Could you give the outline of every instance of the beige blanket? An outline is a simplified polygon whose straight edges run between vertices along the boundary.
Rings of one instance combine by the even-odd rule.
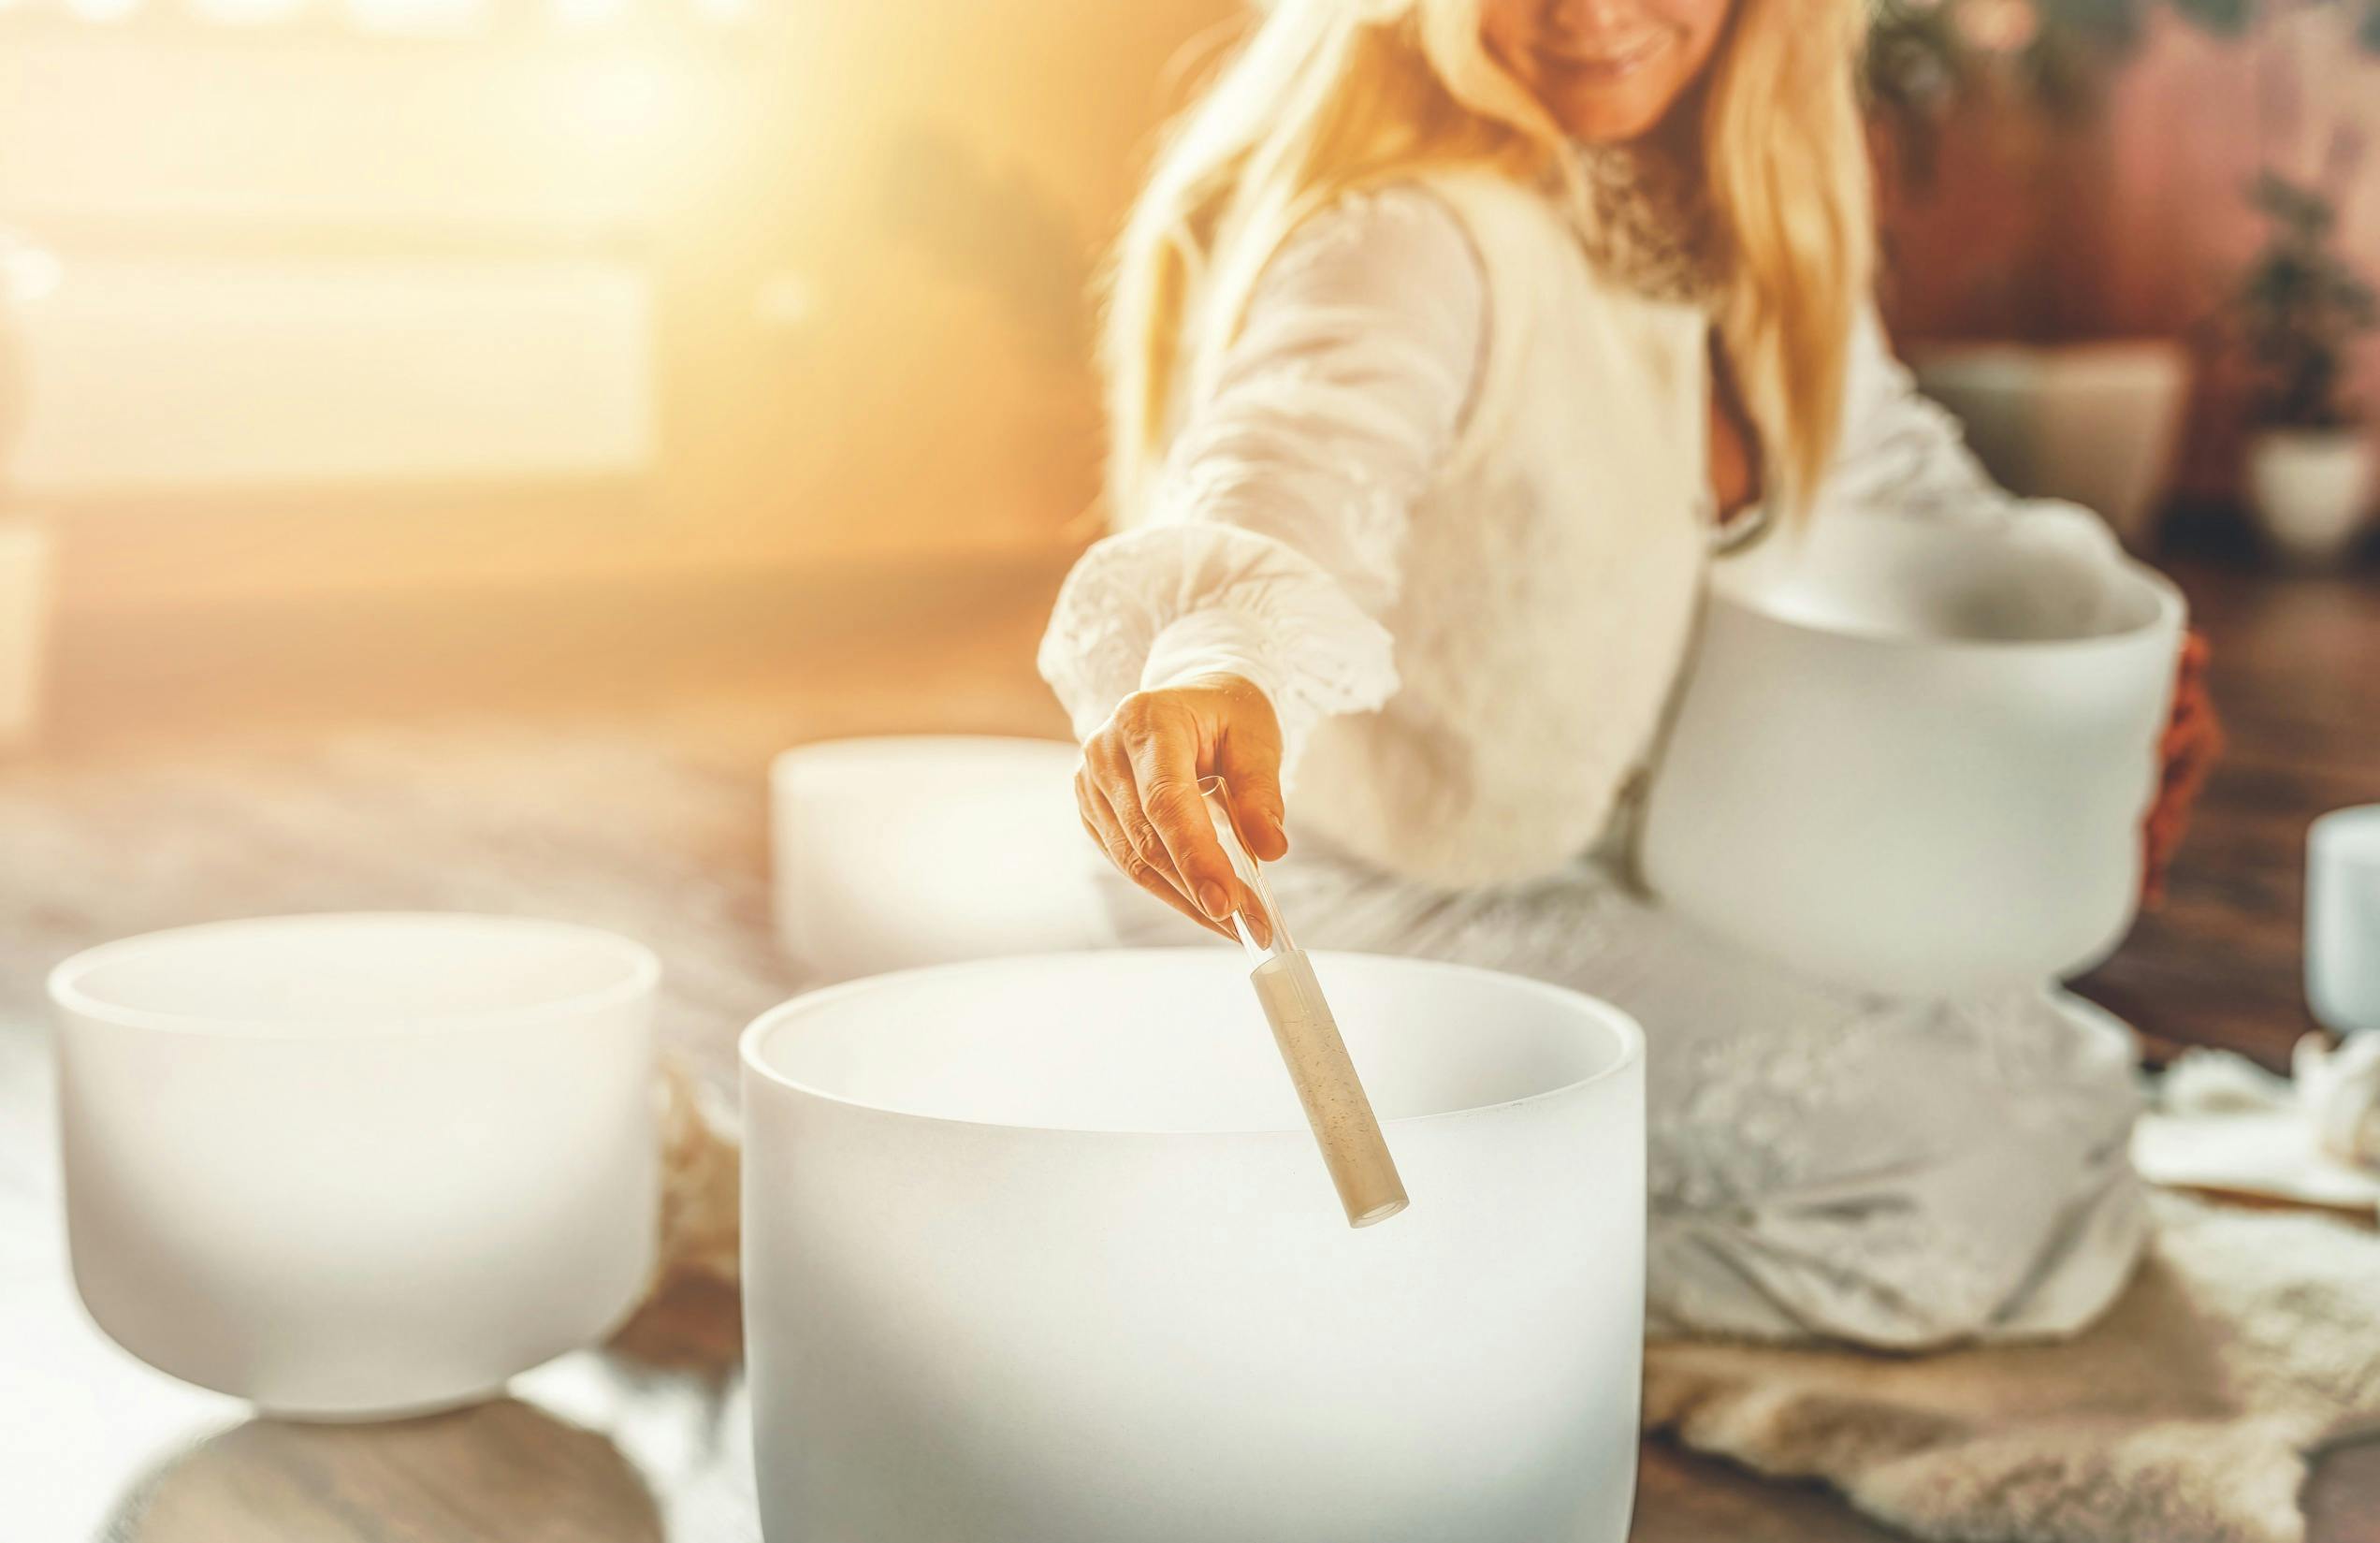
[[[2164,1196],[2156,1248],[2110,1316],[2075,1341],[1913,1357],[1664,1341],[1648,1347],[1647,1426],[1769,1474],[1826,1480],[1876,1518],[1928,1539],[2053,1543],[2298,1543],[2305,1535],[2299,1501],[2311,1446],[2380,1412],[2380,1238],[2343,1222],[2311,1215],[2235,1210]]]

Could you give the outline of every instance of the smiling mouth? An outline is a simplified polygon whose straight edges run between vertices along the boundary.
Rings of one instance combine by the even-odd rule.
[[[1617,82],[1633,75],[1661,51],[1664,40],[1655,36],[1616,51],[1589,52],[1541,51],[1539,58],[1550,70],[1582,80],[1604,83]]]

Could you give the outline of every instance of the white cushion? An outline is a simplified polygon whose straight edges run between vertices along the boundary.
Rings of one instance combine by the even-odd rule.
[[[772,769],[776,908],[779,938],[812,984],[932,964],[1011,954],[1111,946],[1116,939],[1097,886],[1097,855],[1081,826],[1070,780],[1080,754],[1062,741],[981,736],[906,736],[823,741],[778,755]]]

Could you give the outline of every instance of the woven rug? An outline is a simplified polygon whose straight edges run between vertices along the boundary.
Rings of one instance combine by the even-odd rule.
[[[2161,1195],[2157,1243],[2126,1292],[2100,1323],[2072,1341],[1908,1356],[1663,1341],[1647,1347],[1647,1427],[1769,1475],[1823,1480],[1878,1520],[1923,1538],[1975,1543],[2297,1543],[2306,1535],[2299,1502],[2312,1449],[2380,1416],[2380,1236],[2315,1215],[2238,1210]]]

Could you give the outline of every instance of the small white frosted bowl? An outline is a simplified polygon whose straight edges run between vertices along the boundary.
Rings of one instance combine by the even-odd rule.
[[[1678,714],[1651,787],[1642,849],[1647,881],[1668,904],[1718,932],[1808,972],[1875,991],[1941,993],[2061,977],[2097,961],[2118,943],[2134,917],[2141,870],[2141,825],[2157,786],[2156,747],[2169,707],[2184,621],[2181,596],[2160,575],[2122,556],[2102,527],[2080,510],[2046,508],[2011,523],[1822,510],[1803,540],[1787,533],[1719,568]]]
[[[916,735],[821,741],[783,752],[772,765],[775,907],[780,940],[810,982],[825,983],[920,966],[1018,953],[1099,947],[1113,941],[1071,788],[1080,750],[1063,741],[977,735]]]
[[[641,1296],[653,1265],[659,1183],[650,1019],[659,965],[643,946],[591,929],[520,918],[397,914],[296,916],[214,924],[129,939],[78,954],[53,971],[66,1216],[75,1284],[94,1318],[118,1344],[162,1371],[293,1418],[358,1418],[416,1412],[490,1396],[513,1375],[604,1335]]]
[[[1620,1543],[1628,1525],[1636,1460],[1645,1217],[1643,1043],[1634,1023],[1602,1002],[1530,980],[1430,962],[1323,953],[1315,965],[1412,1196],[1411,1209],[1373,1228],[1349,1229],[1235,952],[1182,949],[1034,956],[956,965],[864,980],[797,998],[758,1020],[745,1035],[744,1303],[763,1528],[774,1543],[966,1538],[967,1543]]]
[[[2310,1009],[2318,1022],[2339,1033],[2380,1032],[2380,804],[2334,810],[2315,820],[2309,828],[2304,936],[2304,983]]]

